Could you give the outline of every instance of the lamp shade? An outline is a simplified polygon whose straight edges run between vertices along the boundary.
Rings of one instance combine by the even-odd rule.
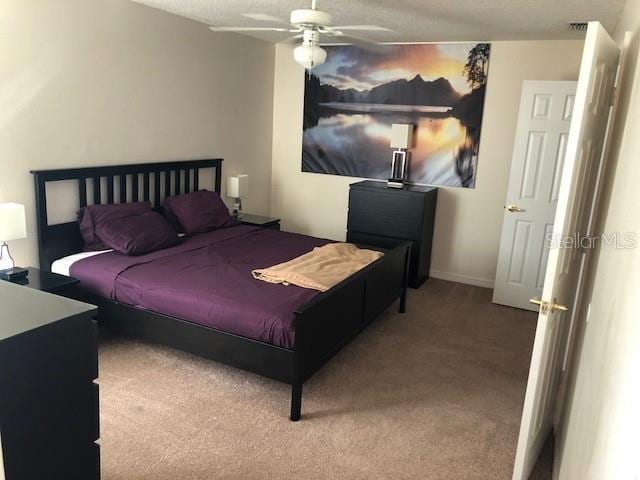
[[[0,242],[26,238],[26,230],[25,209],[23,205],[15,203],[0,203]]]
[[[233,176],[228,177],[227,186],[227,196],[231,198],[239,198],[247,196],[249,189],[249,176],[245,174]]]
[[[411,124],[392,124],[391,132],[390,147],[393,148],[397,148],[406,149],[411,148],[412,143],[413,129],[414,126]]]

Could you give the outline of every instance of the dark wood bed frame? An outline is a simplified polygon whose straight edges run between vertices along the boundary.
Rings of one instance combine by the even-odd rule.
[[[123,333],[169,346],[290,384],[292,388],[290,419],[296,422],[301,416],[302,384],[381,313],[399,299],[399,312],[405,311],[410,243],[404,243],[384,252],[384,256],[325,292],[319,294],[295,312],[295,344],[292,349],[284,348],[120,303],[93,295],[79,287],[65,295],[97,305],[99,309],[99,321]],[[83,243],[77,222],[49,225],[47,218],[47,182],[77,180],[79,205],[149,201],[155,209],[160,209],[164,198],[171,195],[191,192],[200,188],[201,169],[215,169],[213,189],[220,193],[222,159],[186,161],[34,171],[40,268],[48,271],[55,259],[83,251]],[[88,202],[87,185],[93,185],[92,202]]]

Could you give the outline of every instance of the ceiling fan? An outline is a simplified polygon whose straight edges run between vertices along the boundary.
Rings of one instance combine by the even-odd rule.
[[[389,29],[373,25],[356,25],[332,26],[333,20],[331,14],[317,9],[317,0],[312,0],[312,5],[310,9],[298,9],[291,12],[289,22],[267,14],[242,14],[252,20],[273,22],[282,26],[274,27],[209,27],[214,32],[248,32],[269,31],[294,33],[295,35],[288,40],[302,39],[302,44],[294,49],[294,60],[307,69],[311,69],[324,63],[328,52],[319,46],[320,36],[326,36],[339,37],[347,42],[357,44],[365,48],[374,49],[382,44],[345,33],[355,31],[392,31]]]

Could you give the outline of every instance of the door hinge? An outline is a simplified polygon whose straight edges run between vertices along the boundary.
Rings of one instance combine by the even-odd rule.
[[[611,101],[610,106],[612,107],[617,103],[617,99],[619,92],[619,90],[617,86],[614,86],[612,90],[611,97]]]

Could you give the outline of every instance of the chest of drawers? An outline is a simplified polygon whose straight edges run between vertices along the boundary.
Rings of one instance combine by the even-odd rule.
[[[0,432],[3,465],[7,480],[60,480],[90,480],[99,478],[99,447],[95,442],[99,436],[98,386],[94,381],[97,377],[97,327],[93,318],[98,310],[93,306],[8,282],[0,282],[0,388]]]
[[[413,288],[418,288],[429,277],[432,241],[437,199],[437,188],[418,186],[406,186],[401,189],[388,188],[384,182],[364,181],[350,185],[347,236],[347,242],[386,247],[392,247],[403,241],[412,241],[412,247],[409,272],[409,285]]]

